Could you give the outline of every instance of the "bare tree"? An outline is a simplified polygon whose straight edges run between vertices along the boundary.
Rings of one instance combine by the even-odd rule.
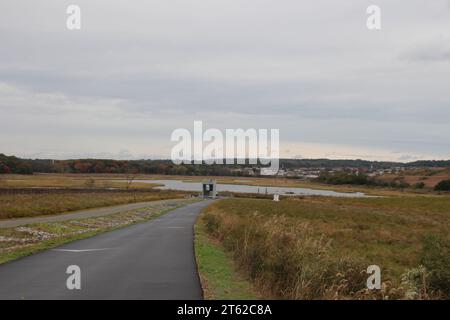
[[[126,189],[129,189],[131,185],[135,179],[137,175],[137,170],[133,169],[129,168],[131,169],[126,169],[125,173],[126,183]]]

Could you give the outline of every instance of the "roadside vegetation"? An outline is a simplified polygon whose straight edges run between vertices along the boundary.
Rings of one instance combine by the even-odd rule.
[[[45,215],[50,215],[85,209],[131,203],[169,199],[182,198],[186,195],[186,193],[174,191],[164,191],[154,190],[156,191],[144,192],[97,192],[93,193],[87,192],[52,193],[34,194],[0,194],[0,219],[4,219],[30,217]]]
[[[150,204],[145,208],[100,217],[70,220],[61,222],[39,223],[11,228],[0,228],[0,264],[9,261],[70,242],[81,239],[91,237],[97,234],[110,231],[140,222],[146,221],[157,217],[183,205],[190,203],[195,200],[178,199]]]
[[[199,224],[195,228],[195,251],[199,274],[202,285],[204,298],[211,300],[253,300],[258,298],[250,282],[248,281],[237,271],[233,261],[220,243],[210,238],[206,232],[204,226]]]
[[[249,278],[262,296],[283,299],[443,299],[450,298],[450,197],[424,196],[409,197],[373,198],[336,198],[312,197],[285,199],[280,202],[258,199],[229,199],[215,202],[204,211],[198,223],[210,237],[222,245],[245,277]],[[382,273],[382,290],[366,290],[367,270],[368,265],[379,265]]]

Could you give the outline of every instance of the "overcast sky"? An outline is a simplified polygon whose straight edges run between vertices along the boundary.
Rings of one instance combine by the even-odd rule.
[[[66,158],[95,157],[124,159],[169,157],[172,146],[170,135],[175,128],[193,129],[193,120],[202,120],[206,128],[280,128],[280,150],[283,157],[308,158],[353,158],[406,161],[450,158],[450,0],[319,0],[311,1],[289,0],[188,0],[128,1],[94,0],[50,1],[0,0],[0,153],[35,158]],[[380,5],[382,12],[382,31],[369,31],[366,26],[367,7],[372,4]],[[71,3],[81,7],[81,30],[69,31],[66,27],[66,8]]]

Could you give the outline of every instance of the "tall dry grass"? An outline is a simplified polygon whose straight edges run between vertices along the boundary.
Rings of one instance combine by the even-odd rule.
[[[374,263],[373,256],[382,255],[383,247],[375,247],[380,251],[368,252],[368,256],[356,254],[350,250],[339,250],[339,238],[332,238],[309,217],[310,211],[285,214],[283,210],[300,205],[291,200],[283,205],[273,205],[272,201],[236,199],[214,204],[205,210],[200,221],[205,226],[208,233],[222,243],[227,251],[231,252],[240,269],[244,271],[264,296],[273,298],[290,299],[402,299],[406,298],[425,299],[438,296],[427,287],[427,283],[418,282],[410,275],[418,273],[413,270],[403,280],[387,277],[388,271],[383,267],[383,282],[382,289],[373,291],[366,288],[366,282],[369,275],[366,272],[368,266]],[[391,223],[384,212],[380,214],[387,223]],[[345,220],[345,213],[339,212]],[[334,226],[335,222],[331,219],[330,224]],[[333,207],[329,206],[329,211],[333,211]],[[409,270],[405,265],[404,272]],[[324,218],[319,218],[322,224]],[[266,205],[268,209],[262,209]],[[349,233],[354,232],[350,228]],[[359,229],[354,233],[360,233]]]
[[[345,257],[338,259],[332,257],[328,254],[331,242],[323,237],[317,239],[313,234],[310,226],[306,223],[299,223],[285,217],[274,216],[264,220],[256,213],[247,218],[221,213],[206,212],[202,218],[209,232],[223,243],[227,250],[232,252],[235,259],[266,296],[277,298],[298,299],[340,298],[354,294],[364,288],[367,276],[364,272],[364,265],[359,261]]]

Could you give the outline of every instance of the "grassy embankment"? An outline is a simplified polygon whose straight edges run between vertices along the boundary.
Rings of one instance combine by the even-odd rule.
[[[430,298],[448,298],[450,287],[450,197],[417,196],[413,197],[371,198],[358,199],[311,197],[300,199],[286,199],[278,203],[268,200],[244,199],[230,199],[217,202],[206,209],[198,223],[208,235],[221,244],[234,261],[243,275],[250,279],[261,295],[268,298],[309,299],[359,299],[388,298],[392,299],[409,298],[423,299]],[[382,273],[383,289],[369,292],[366,287],[366,267],[374,264],[380,266]],[[208,256],[199,261],[201,271],[202,264],[209,261]],[[211,275],[205,274],[208,282]],[[429,269],[421,268],[422,263]]]
[[[110,231],[155,218],[165,213],[185,204],[190,203],[196,200],[170,200],[166,202],[150,204],[145,208],[101,217],[70,220],[61,222],[41,223],[12,228],[0,228],[0,264],[9,261],[70,242],[81,239],[91,237],[100,233]]]
[[[117,205],[130,203],[180,198],[184,197],[185,193],[173,191],[156,191],[152,192],[138,192],[134,193],[126,192],[116,192],[112,193],[104,192],[88,193],[78,192],[58,194],[48,193],[50,194],[0,194],[0,219],[4,219],[28,217],[57,214],[78,210]]]

